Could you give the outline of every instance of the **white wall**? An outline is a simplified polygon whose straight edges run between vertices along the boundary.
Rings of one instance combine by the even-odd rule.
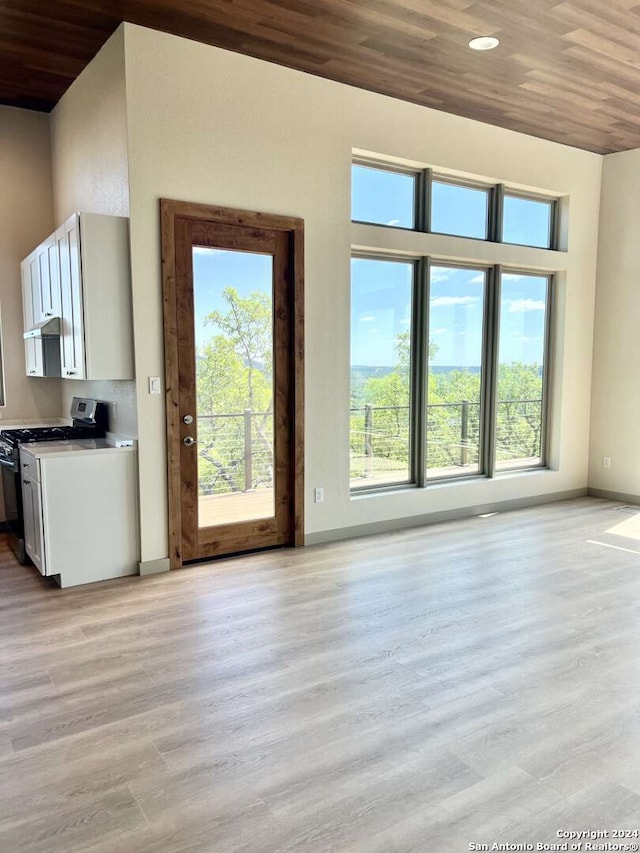
[[[60,406],[60,380],[26,378],[24,354],[20,261],[53,229],[53,219],[48,116],[38,113],[0,105],[0,321],[5,393],[5,405],[0,408],[0,420],[6,422],[58,418]],[[3,502],[0,482],[0,521],[4,520]]]
[[[640,149],[606,156],[603,163],[601,216],[598,262],[598,285],[594,336],[593,395],[591,430],[590,486],[594,489],[631,496],[640,501],[640,387],[638,379],[640,360]],[[611,457],[611,469],[605,469],[602,462],[605,456]]]
[[[593,321],[601,162],[599,156],[387,98],[232,53],[125,24],[133,282],[141,485],[142,561],[160,559],[168,554],[164,399],[146,394],[146,376],[163,373],[162,313],[158,198],[165,197],[303,217],[306,224],[306,531],[310,534],[478,504],[586,488],[587,482]],[[571,196],[567,270],[560,283],[558,355],[553,379],[555,421],[551,457],[556,470],[523,474],[352,500],[349,495],[348,462],[349,342],[350,160],[356,148]],[[325,504],[314,505],[309,498],[315,485],[324,486]]]
[[[129,188],[127,142],[127,117],[123,29],[119,28],[65,94],[51,114],[51,141],[55,222],[58,226],[75,211],[129,216]],[[135,382],[96,382],[63,380],[62,385],[62,414],[68,414],[73,396],[89,396],[112,403],[110,425],[112,430],[133,436],[137,435]]]

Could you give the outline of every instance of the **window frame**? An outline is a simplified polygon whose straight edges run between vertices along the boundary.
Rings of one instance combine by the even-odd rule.
[[[487,477],[489,469],[486,448],[485,436],[492,435],[487,430],[487,405],[491,366],[490,360],[491,354],[490,339],[491,319],[490,314],[493,296],[493,279],[494,265],[460,261],[441,260],[434,256],[429,256],[429,273],[433,267],[481,271],[485,273],[483,301],[483,315],[481,353],[481,374],[479,428],[479,447],[478,470],[449,475],[428,476],[427,427],[428,389],[429,365],[427,360],[427,369],[424,379],[425,386],[424,439],[425,451],[424,484],[445,483]],[[430,290],[431,282],[429,274],[427,296],[425,302],[426,318],[424,326],[426,331],[426,349],[428,355],[429,341],[428,333],[430,322]]]
[[[413,226],[391,225],[384,223],[376,223],[369,220],[351,219],[351,222],[404,232],[418,232],[425,230],[420,227],[424,217],[424,170],[418,170],[393,164],[384,164],[364,158],[352,158],[351,166],[358,166],[375,170],[412,177],[414,181],[413,206]],[[351,178],[351,200],[353,200],[353,182]]]
[[[413,264],[412,283],[409,430],[409,479],[398,483],[350,486],[350,494],[354,497],[464,482],[476,479],[491,479],[549,468],[549,438],[552,428],[552,385],[558,273],[547,265],[541,267],[474,259],[473,249],[442,257],[437,253],[411,248],[387,249],[369,246],[365,249],[352,249],[350,257]],[[428,475],[427,442],[431,268],[435,266],[485,271],[485,286],[483,311],[482,372],[480,398],[478,470],[436,477]],[[414,227],[388,225],[364,220],[351,220],[355,223],[398,232],[428,234],[442,237],[531,249],[535,251],[559,253],[561,196],[514,189],[503,183],[438,172],[428,167],[406,166],[367,156],[353,156],[352,164],[372,169],[411,176],[414,180]],[[501,297],[503,276],[511,274],[547,279],[543,352],[540,462],[499,468],[496,462]],[[487,238],[469,237],[432,230],[433,181],[487,192]],[[506,196],[545,203],[550,207],[549,246],[505,242],[502,238],[504,227],[504,201]]]
[[[495,217],[495,186],[469,180],[454,178],[436,173],[429,170],[428,219],[428,228],[425,228],[425,232],[441,236],[449,236],[481,242],[499,242],[493,239],[495,231],[494,223]],[[432,228],[433,210],[433,183],[444,184],[484,192],[487,198],[486,216],[485,220],[486,228],[486,237],[477,237],[436,230]]]
[[[522,192],[510,189],[501,184],[502,190],[501,209],[499,218],[497,223],[498,229],[496,242],[510,246],[520,246],[551,251],[558,251],[559,235],[559,199],[538,194]],[[506,197],[547,204],[550,208],[548,242],[548,246],[538,246],[528,243],[517,243],[504,240],[504,201]]]
[[[416,464],[419,453],[419,425],[414,415],[416,408],[416,394],[420,392],[419,383],[420,367],[418,363],[421,359],[417,337],[420,319],[418,313],[421,300],[419,294],[422,278],[423,258],[414,256],[362,250],[351,250],[350,261],[357,259],[385,262],[410,264],[412,268],[411,291],[410,354],[409,368],[410,390],[409,413],[409,439],[407,445],[409,455],[407,479],[399,482],[381,483],[374,485],[350,486],[351,495],[399,491],[418,485],[416,478]],[[350,301],[350,318],[352,306]]]
[[[356,156],[351,159],[351,166],[359,166],[379,171],[405,175],[414,178],[414,227],[389,225],[360,219],[350,219],[354,223],[407,232],[416,232],[472,240],[478,242],[498,243],[507,246],[520,246],[550,251],[559,251],[559,208],[560,197],[512,188],[503,183],[495,183],[442,173],[428,167],[423,169]],[[485,238],[454,234],[432,230],[433,208],[433,182],[479,190],[487,192],[487,229]],[[532,244],[507,242],[503,239],[504,229],[504,200],[506,196],[549,205],[550,209],[549,242],[548,246],[533,246]]]
[[[550,381],[553,354],[552,337],[555,326],[556,296],[557,274],[504,266],[500,266],[496,283],[496,333],[495,338],[496,360],[499,355],[500,331],[500,308],[502,292],[502,275],[528,276],[547,279],[543,351],[541,412],[540,462],[534,465],[515,465],[503,468],[497,468],[495,457],[493,461],[493,477],[526,471],[533,471],[548,468],[548,438],[551,426]],[[495,408],[494,419],[497,425],[497,384],[499,365],[496,361],[495,379],[496,383],[495,392]],[[493,443],[495,453],[495,440]]]
[[[477,479],[494,479],[516,473],[548,469],[548,438],[551,426],[551,385],[550,381],[553,352],[552,337],[555,326],[556,274],[528,268],[442,259],[434,255],[415,256],[371,250],[352,250],[351,258],[413,264],[411,327],[409,431],[409,477],[406,481],[384,484],[350,486],[350,495],[355,496],[403,491],[409,488],[427,488],[443,484],[467,482]],[[429,361],[428,354],[429,344],[431,271],[433,267],[485,271],[479,429],[479,453],[478,470],[439,476],[428,476],[427,421]],[[496,448],[501,296],[503,275],[528,276],[547,279],[543,353],[540,461],[534,465],[515,465],[500,469],[496,464]]]

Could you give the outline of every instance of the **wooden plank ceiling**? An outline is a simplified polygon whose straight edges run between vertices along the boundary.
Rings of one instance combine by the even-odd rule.
[[[341,0],[64,0],[0,0],[0,103],[49,111],[122,20],[187,37],[408,101],[600,153],[607,153],[640,147],[640,0]],[[473,53],[467,46],[470,37],[495,34],[502,41],[496,51]]]

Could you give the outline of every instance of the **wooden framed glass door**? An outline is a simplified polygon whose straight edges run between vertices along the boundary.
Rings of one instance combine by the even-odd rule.
[[[303,460],[302,220],[161,200],[162,231],[171,559],[174,568],[186,561],[277,546],[302,544]]]

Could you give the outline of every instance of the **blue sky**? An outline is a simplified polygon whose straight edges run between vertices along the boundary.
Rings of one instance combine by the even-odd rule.
[[[411,315],[412,264],[408,263],[353,259],[352,266],[351,364],[391,367],[396,361],[395,345],[398,335],[409,330]],[[434,265],[431,270],[430,339],[438,348],[431,362],[435,365],[478,367],[480,363],[482,341],[484,277],[482,270],[456,269]],[[225,308],[220,295],[225,287],[234,286],[243,297],[256,290],[272,293],[272,258],[268,255],[196,247],[193,252],[196,344],[200,346],[217,332],[214,326],[204,324],[205,317],[213,310]],[[544,321],[547,281],[545,277],[506,275],[503,279],[500,362],[541,363],[544,343]],[[410,228],[413,224],[413,179],[406,175],[353,166],[353,218]],[[439,210],[438,227],[480,237],[485,226],[484,193],[441,183],[434,185],[434,199]],[[513,240],[530,234],[543,238],[547,224],[545,206],[509,196],[504,202],[510,209],[508,235]]]
[[[396,362],[395,345],[397,335],[410,329],[412,264],[353,258],[352,270],[351,361],[352,365],[391,366]],[[434,265],[431,274],[430,297],[430,340],[438,347],[432,365],[479,367],[481,356],[484,301],[484,274],[482,270],[456,269]],[[518,362],[542,364],[547,278],[527,275],[504,275],[502,285],[500,363]],[[409,175],[354,165],[352,171],[352,219],[412,229],[414,223],[414,179]],[[482,239],[486,237],[487,194],[482,190],[433,181],[432,225],[434,230]],[[546,204],[506,195],[505,200],[505,241],[534,245],[548,245],[550,207]]]
[[[225,287],[234,287],[243,298],[257,290],[270,294],[272,290],[272,256],[268,255],[195,247],[193,251],[194,298],[196,345],[200,346],[217,333],[217,328],[210,324],[204,325],[205,317],[213,310],[226,310],[226,305],[220,296]]]
[[[395,345],[398,335],[410,329],[410,313],[412,264],[404,262],[392,262],[355,258],[352,262],[351,365],[391,366],[396,362]],[[484,272],[479,269],[458,269],[433,265],[431,271],[429,340],[437,345],[437,351],[431,361],[434,366],[480,366],[484,309]],[[544,327],[547,281],[545,277],[505,274],[502,283],[500,350],[499,357],[501,363],[520,362],[541,365],[544,346]]]

